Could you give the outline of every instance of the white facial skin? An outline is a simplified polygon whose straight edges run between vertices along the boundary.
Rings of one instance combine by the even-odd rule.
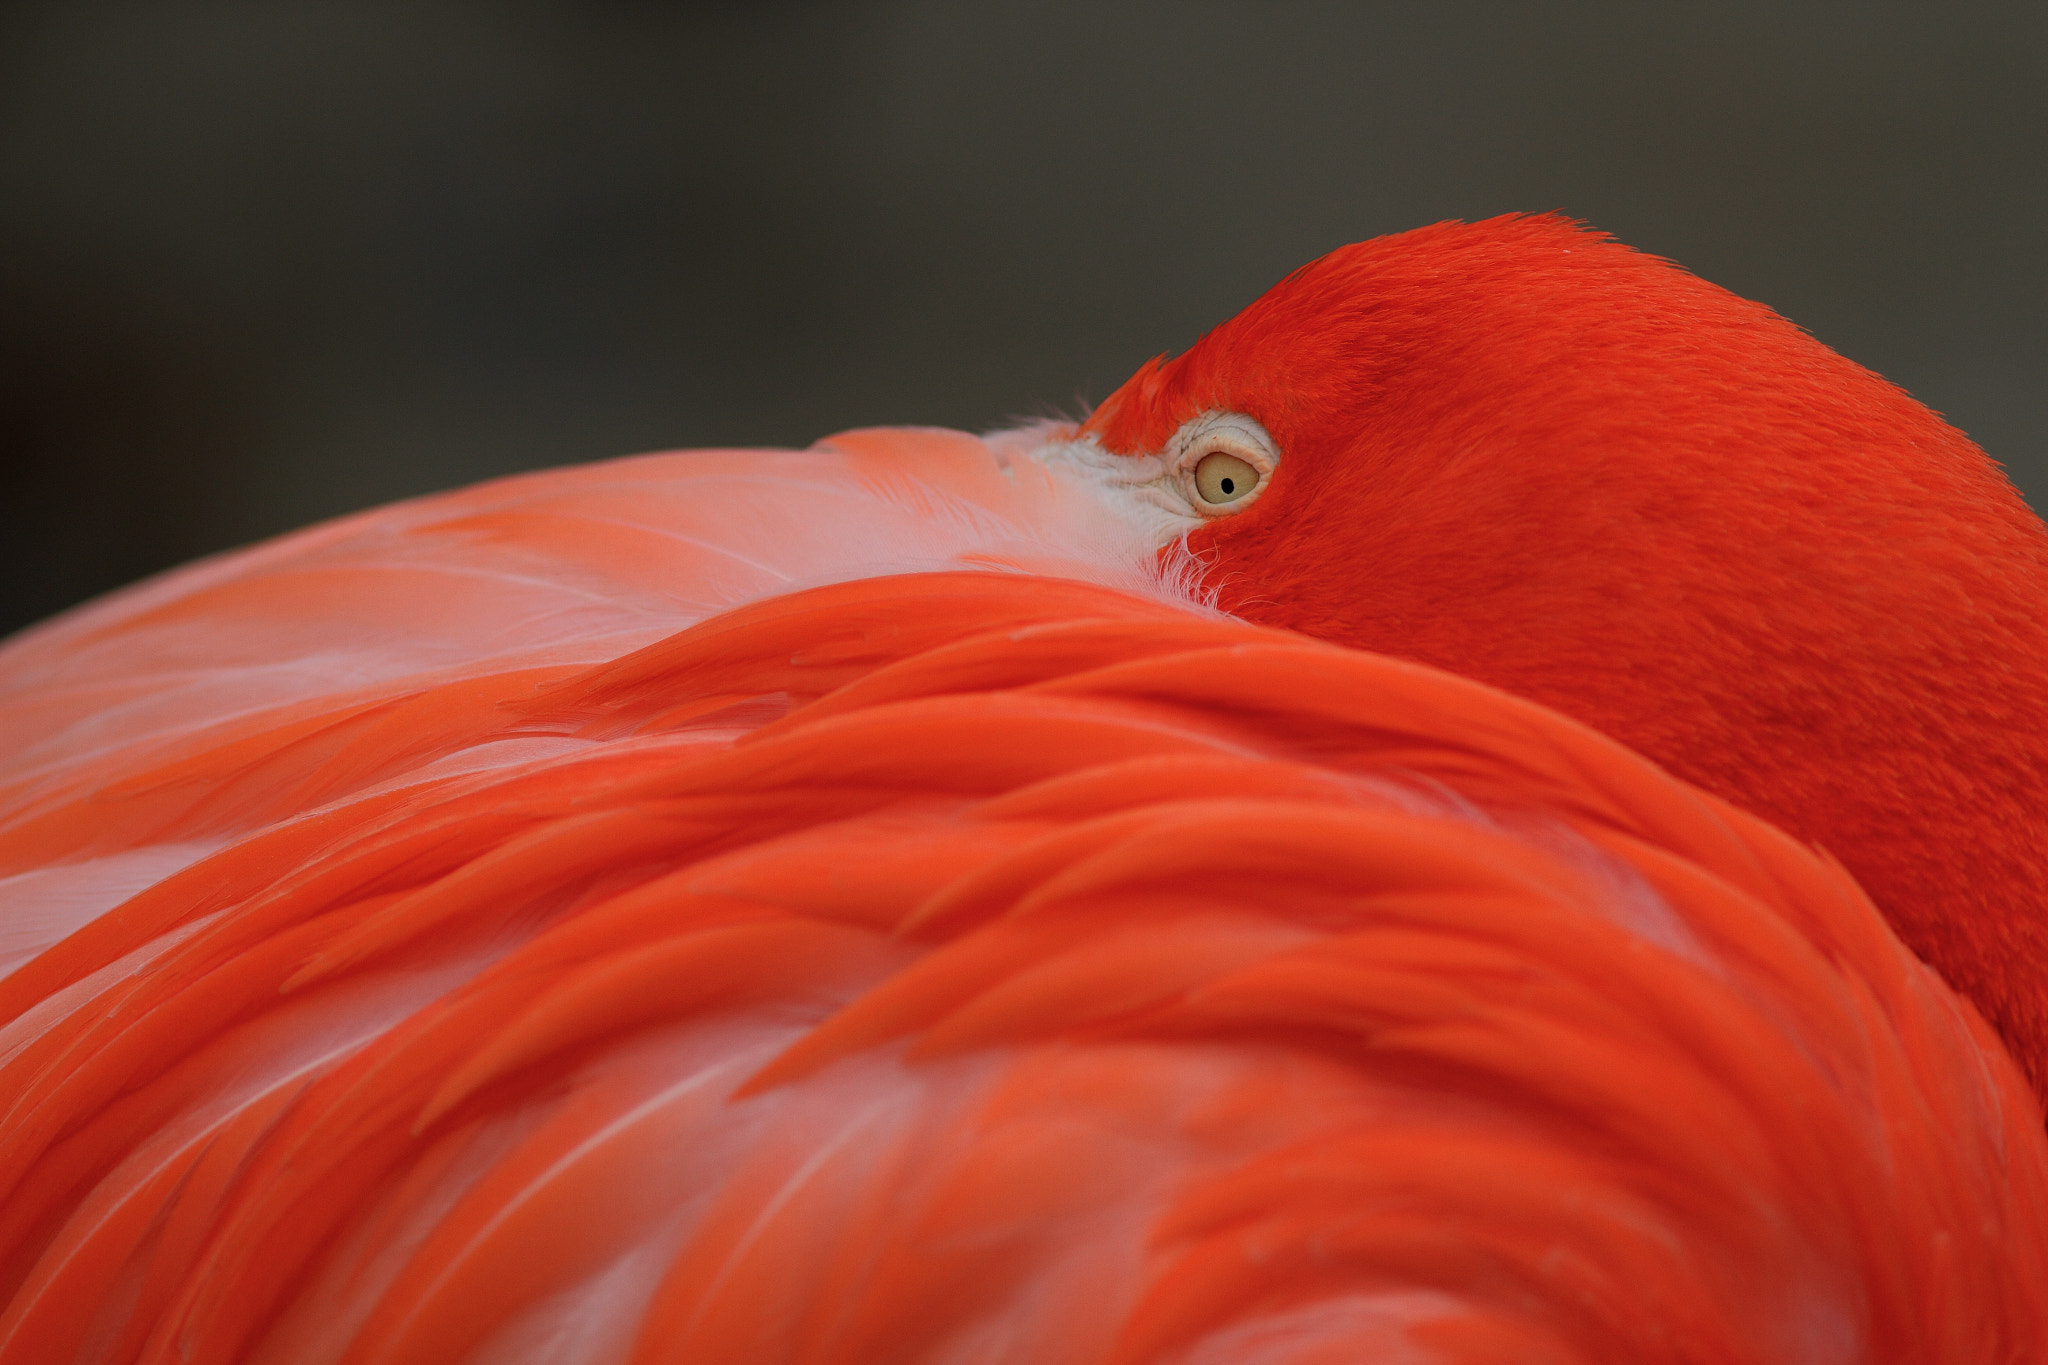
[[[1211,519],[1235,514],[1255,502],[1269,482],[1281,458],[1277,444],[1259,423],[1242,413],[1209,411],[1185,422],[1158,453],[1127,456],[1110,454],[1089,437],[1053,442],[1032,451],[1031,458],[1090,487],[1107,507],[1159,548],[1173,544]]]

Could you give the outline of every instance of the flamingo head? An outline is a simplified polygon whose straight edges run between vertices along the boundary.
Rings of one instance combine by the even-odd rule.
[[[1827,348],[1775,313],[1558,216],[1510,216],[1472,224],[1448,223],[1345,247],[1303,268],[1175,359],[1150,361],[1092,413],[1078,439],[1144,468],[1224,608],[1253,621],[1436,665],[1549,704],[1829,850],[1853,870],[1908,943],[1994,1020],[2040,1089],[2048,1079],[2048,724],[2048,535],[1991,459],[1903,391]]]

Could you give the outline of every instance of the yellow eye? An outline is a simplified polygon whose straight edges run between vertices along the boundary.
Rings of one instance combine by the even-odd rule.
[[[1261,476],[1258,469],[1247,461],[1222,451],[1211,451],[1194,466],[1195,488],[1205,503],[1216,504],[1230,502],[1245,496],[1257,486]]]

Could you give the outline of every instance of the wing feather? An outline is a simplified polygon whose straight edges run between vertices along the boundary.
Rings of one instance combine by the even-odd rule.
[[[1457,678],[1078,580],[986,572],[879,577],[775,595],[697,623],[653,581],[702,551],[681,512],[644,511],[644,482],[691,469],[660,458],[362,517],[243,560],[262,592],[215,563],[11,646],[44,722],[61,720],[60,677],[100,688],[54,736],[15,738],[29,770],[0,833],[26,913],[7,930],[32,954],[0,982],[0,1361],[929,1361],[1316,1362],[1367,1351],[1419,1360],[2015,1359],[2048,1334],[2048,1139],[2030,1092],[1977,1016],[1902,948],[1855,884],[1828,860],[1554,713]],[[93,735],[93,708],[123,694],[112,643],[225,612],[246,651],[308,556],[379,556],[419,530],[478,554],[504,621],[468,628],[466,667],[423,642],[370,642],[327,682],[259,680],[214,723],[193,728],[203,689]],[[1015,481],[932,435],[913,477],[881,464],[892,438],[855,436],[819,456],[861,488],[980,527]],[[512,559],[560,551],[590,576],[551,598]],[[160,655],[174,691],[196,661]]]

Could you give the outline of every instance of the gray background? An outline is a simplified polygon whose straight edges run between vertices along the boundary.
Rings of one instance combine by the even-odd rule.
[[[1347,241],[1444,219],[1560,207],[1790,315],[1831,345],[1903,384],[1979,440],[2042,506],[2048,475],[2048,4],[1743,3],[1160,3],[595,4],[17,3],[0,18],[0,632],[175,562],[336,513],[497,473],[674,445],[804,442],[842,426],[893,421],[984,426],[1098,400],[1147,355],[1180,348],[1305,259]]]

